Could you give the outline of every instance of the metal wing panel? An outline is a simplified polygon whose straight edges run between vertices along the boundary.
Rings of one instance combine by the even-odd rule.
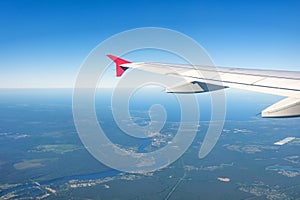
[[[269,70],[244,69],[240,68],[211,67],[209,66],[196,66],[175,64],[155,63],[130,63],[125,65],[125,67],[134,68],[145,71],[162,74],[180,77],[187,80],[192,81],[200,82],[229,87],[243,89],[260,92],[278,95],[283,96],[293,96],[300,97],[300,72],[277,71]]]
[[[300,116],[300,72],[277,71],[234,68],[215,67],[203,66],[180,65],[176,64],[152,63],[128,63],[121,66],[121,67],[132,68],[150,72],[180,77],[191,83],[177,86],[167,89],[167,91],[172,92],[188,93],[193,92],[207,92],[204,88],[203,84],[212,85],[218,89],[229,87],[254,91],[283,96],[286,96],[287,98],[269,107],[262,112],[262,117],[289,117]]]
[[[254,84],[259,81],[263,79],[263,77],[256,76],[252,75],[239,74],[221,73],[221,72],[219,73],[222,81],[225,82],[232,83],[247,84],[249,85]]]
[[[264,79],[255,83],[255,85],[259,85],[263,86],[272,87],[284,88],[292,90],[296,90],[300,91],[300,82],[299,80],[283,78],[268,78]]]

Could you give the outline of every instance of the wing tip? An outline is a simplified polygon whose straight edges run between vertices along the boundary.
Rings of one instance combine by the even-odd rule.
[[[114,63],[115,61],[116,67],[116,76],[118,77],[122,76],[122,75],[128,68],[120,66],[123,64],[130,63],[131,63],[131,62],[118,57],[111,54],[107,54],[107,58],[108,56]]]

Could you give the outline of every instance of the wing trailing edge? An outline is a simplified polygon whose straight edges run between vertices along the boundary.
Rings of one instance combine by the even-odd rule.
[[[196,93],[201,93],[210,92],[223,89],[227,87],[211,84],[199,82],[191,82],[189,83],[184,83],[171,88],[166,88],[165,92],[166,91],[168,93],[181,93],[185,94]]]

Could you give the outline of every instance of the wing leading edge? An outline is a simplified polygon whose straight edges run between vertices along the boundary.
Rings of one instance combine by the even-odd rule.
[[[127,69],[131,68],[171,76],[179,77],[189,82],[190,86],[185,82],[184,84],[175,86],[171,88],[166,88],[166,92],[179,93],[202,93],[227,88],[235,88],[259,92],[277,95],[287,97],[286,99],[276,103],[262,111],[262,117],[296,117],[300,116],[300,72],[264,70],[233,68],[202,66],[197,66],[177,64],[136,62],[133,63],[111,55],[107,56],[116,63],[116,68],[117,76],[121,76]]]

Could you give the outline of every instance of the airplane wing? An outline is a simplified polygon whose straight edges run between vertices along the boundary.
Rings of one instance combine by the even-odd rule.
[[[116,75],[121,76],[127,69],[131,68],[166,75],[179,77],[185,80],[185,84],[178,85],[171,88],[166,88],[166,92],[179,93],[202,93],[227,88],[235,88],[277,95],[287,97],[284,99],[276,103],[262,111],[262,117],[295,117],[300,116],[300,72],[265,70],[249,69],[201,66],[174,64],[163,63],[141,62],[130,62],[112,55],[107,56],[116,63]]]

